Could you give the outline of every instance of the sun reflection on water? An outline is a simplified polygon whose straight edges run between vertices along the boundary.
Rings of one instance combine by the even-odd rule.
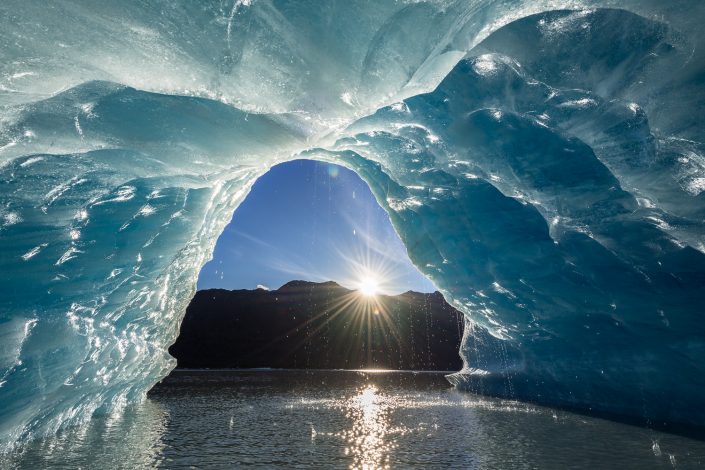
[[[159,384],[145,402],[112,415],[98,415],[84,427],[66,429],[45,440],[33,441],[29,447],[7,457],[7,464],[0,456],[0,469],[34,468],[240,468],[254,466],[261,468],[338,468],[373,469],[396,468],[658,468],[703,468],[705,452],[702,442],[536,405],[479,396],[449,389],[441,374],[391,371],[184,371]]]
[[[354,422],[352,428],[343,432],[343,436],[347,444],[345,451],[346,455],[351,455],[353,460],[350,468],[365,470],[383,468],[390,468],[389,460],[391,451],[394,447],[394,441],[389,439],[389,412],[392,407],[389,397],[382,395],[374,385],[368,385],[359,391],[358,395],[349,400],[346,412],[346,416]]]

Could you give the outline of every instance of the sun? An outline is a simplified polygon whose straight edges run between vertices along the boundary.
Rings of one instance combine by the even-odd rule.
[[[365,296],[369,297],[373,297],[378,294],[379,288],[379,283],[374,277],[369,276],[362,278],[359,284],[359,291]]]

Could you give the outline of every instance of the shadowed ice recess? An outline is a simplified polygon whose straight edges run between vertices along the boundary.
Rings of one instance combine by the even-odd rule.
[[[76,0],[58,3],[7,1],[0,4],[0,440],[4,447],[137,401],[176,365],[166,350],[174,341],[201,267],[209,259],[217,238],[255,180],[274,165],[297,157],[329,161],[352,168],[367,182],[404,242],[411,260],[468,319],[461,354],[466,367],[449,379],[460,388],[489,394],[630,416],[656,424],[705,425],[705,321],[705,149],[704,144],[705,54],[700,19],[705,18],[705,3],[694,1],[338,1],[248,0],[197,2],[124,1],[111,3]]]

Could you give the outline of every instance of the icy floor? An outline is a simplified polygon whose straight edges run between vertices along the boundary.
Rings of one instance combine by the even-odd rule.
[[[21,455],[17,454],[1,468],[237,468],[242,466],[268,468],[460,468],[505,469],[530,468],[553,469],[578,468],[701,468],[705,463],[705,442],[605,420],[517,402],[504,401],[453,391],[440,373],[324,371],[311,372],[299,371],[189,371],[176,372],[153,390],[147,402],[118,418],[94,419],[85,430],[72,430],[53,439],[35,443]]]

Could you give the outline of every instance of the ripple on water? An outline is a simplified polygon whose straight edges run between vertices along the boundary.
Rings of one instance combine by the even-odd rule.
[[[294,468],[454,468],[487,469],[524,468],[558,469],[571,468],[701,468],[705,463],[705,442],[549,408],[461,393],[451,388],[441,373],[334,371],[179,371],[153,389],[147,401],[120,414],[94,418],[85,428],[68,430],[51,439],[33,443],[22,451],[8,456],[0,468],[236,468],[240,466]]]

